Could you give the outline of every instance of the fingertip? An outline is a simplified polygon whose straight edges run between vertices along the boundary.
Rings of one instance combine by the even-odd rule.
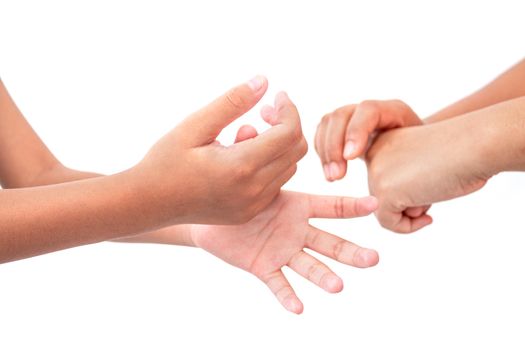
[[[286,310],[291,312],[295,314],[300,314],[304,311],[304,307],[301,301],[296,297],[291,297],[293,298],[289,298],[285,301],[283,306],[284,306]]]
[[[288,94],[284,91],[279,91],[276,95],[274,100],[275,104],[276,107],[285,103],[290,100]]]
[[[342,179],[345,176],[346,172],[346,163],[342,162],[339,162],[333,161],[329,163],[329,168],[330,168],[329,172],[330,176],[330,180],[333,181]]]
[[[269,124],[273,125],[274,123],[273,119],[274,119],[275,114],[275,110],[272,106],[266,105],[262,107],[260,113],[263,120]]]
[[[370,214],[371,213],[378,209],[378,207],[379,203],[377,198],[373,196],[369,196],[358,199],[359,203],[359,204],[364,211],[364,215]]]
[[[360,254],[360,259],[361,267],[371,267],[377,265],[379,261],[379,256],[378,252],[372,249],[363,249]]]
[[[246,83],[255,94],[258,94],[265,91],[268,85],[268,81],[266,77],[262,75],[257,75],[251,79]]]
[[[323,282],[322,288],[326,291],[330,293],[338,293],[342,291],[344,286],[341,278],[335,275],[331,275],[331,276],[326,277]]]

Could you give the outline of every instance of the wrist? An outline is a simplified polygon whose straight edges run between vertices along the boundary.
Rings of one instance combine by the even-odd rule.
[[[141,163],[121,173],[127,180],[130,185],[131,190],[134,194],[142,211],[142,215],[153,224],[153,228],[184,224],[188,223],[187,219],[190,215],[192,206],[185,197],[189,181],[179,181],[174,178],[170,178],[167,184],[165,177],[158,175],[163,169],[153,169],[146,164]],[[183,187],[178,185],[183,183]]]

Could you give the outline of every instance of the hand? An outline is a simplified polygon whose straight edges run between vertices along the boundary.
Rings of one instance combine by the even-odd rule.
[[[164,225],[186,223],[227,224],[235,224],[247,222],[272,202],[279,192],[282,185],[292,177],[296,170],[296,163],[306,154],[307,146],[302,133],[298,111],[285,93],[279,93],[275,99],[275,107],[271,118],[265,118],[272,126],[269,130],[241,143],[226,147],[219,144],[215,139],[223,128],[249,110],[261,99],[267,88],[267,81],[262,77],[257,77],[248,83],[236,87],[207,106],[191,115],[154,145],[144,159],[136,166],[137,178],[143,182],[142,186],[151,199],[150,210],[162,216],[158,221]]]
[[[379,199],[379,208],[376,213],[379,222],[386,228],[399,233],[407,233],[415,231],[431,223],[432,219],[426,212],[430,204],[465,195],[480,189],[490,177],[481,167],[488,161],[479,151],[479,134],[473,131],[477,120],[473,120],[471,125],[465,124],[463,119],[458,117],[453,120],[422,126],[402,128],[386,132],[380,135],[367,153],[367,161],[370,193]]]
[[[342,107],[324,116],[317,129],[315,140],[315,148],[321,160],[326,178],[330,181],[338,180],[345,176],[347,169],[347,161],[362,156],[375,136],[376,132],[406,126],[422,125],[421,120],[408,105],[399,100],[383,101],[375,101],[369,100],[357,105],[353,104]]]
[[[377,208],[377,200],[372,197],[357,199],[341,197],[318,196],[301,193],[282,191],[272,204],[248,223],[236,226],[218,226],[192,225],[191,237],[194,244],[227,262],[253,274],[268,286],[283,306],[288,310],[295,313],[302,313],[303,306],[282,271],[282,267],[287,266],[302,276],[329,292],[333,293],[341,291],[343,287],[343,281],[324,264],[303,250],[308,248],[342,263],[357,267],[368,267],[376,265],[378,261],[377,252],[359,246],[309,225],[308,218],[348,218],[367,215]]]

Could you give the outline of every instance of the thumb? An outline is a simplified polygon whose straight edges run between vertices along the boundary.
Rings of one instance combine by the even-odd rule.
[[[183,138],[186,139],[191,146],[199,146],[208,144],[214,141],[223,129],[232,122],[244,114],[256,105],[262,97],[266,91],[268,86],[267,79],[262,76],[257,76],[247,82],[231,89],[226,93],[198,111],[194,113],[184,120],[178,128]]]

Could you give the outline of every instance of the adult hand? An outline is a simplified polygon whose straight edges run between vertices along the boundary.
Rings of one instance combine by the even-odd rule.
[[[451,120],[428,125],[395,129],[379,135],[366,156],[368,171],[370,193],[379,198],[379,208],[375,213],[382,226],[395,232],[406,233],[415,231],[431,223],[432,219],[426,212],[430,204],[469,194],[481,188],[491,176],[484,170],[484,165],[487,161],[478,147],[480,141],[476,132],[471,132],[478,121],[458,117]]]
[[[272,126],[269,130],[248,140],[228,147],[221,146],[216,139],[222,129],[249,110],[261,99],[267,88],[267,81],[262,77],[257,77],[248,83],[237,86],[202,109],[189,116],[183,122],[154,145],[146,156],[136,167],[136,171],[145,191],[150,194],[152,210],[159,211],[165,220],[159,220],[166,224],[179,224],[184,222],[214,224],[235,224],[247,222],[272,202],[279,192],[282,185],[292,177],[296,170],[296,164],[306,153],[307,145],[302,133],[298,111],[285,93],[279,93],[275,99],[274,113],[270,119],[266,119]]]
[[[262,212],[250,221],[242,225],[233,226],[191,225],[191,238],[194,244],[227,262],[253,274],[268,286],[282,305],[289,311],[300,314],[304,307],[281,270],[286,266],[330,293],[340,292],[344,286],[342,280],[324,264],[303,250],[310,249],[347,265],[364,268],[376,265],[379,259],[377,253],[373,250],[362,248],[348,241],[312,226],[308,222],[309,218],[348,218],[367,215],[377,208],[377,200],[372,197],[356,199],[344,197],[318,196],[302,193],[282,191],[278,197]]]
[[[315,147],[321,161],[327,180],[332,181],[343,178],[347,170],[347,160],[351,160],[364,155],[369,145],[378,132],[399,127],[421,125],[422,122],[409,106],[400,100],[379,101],[369,100],[361,103],[344,106],[324,116],[318,126],[315,141]]]

